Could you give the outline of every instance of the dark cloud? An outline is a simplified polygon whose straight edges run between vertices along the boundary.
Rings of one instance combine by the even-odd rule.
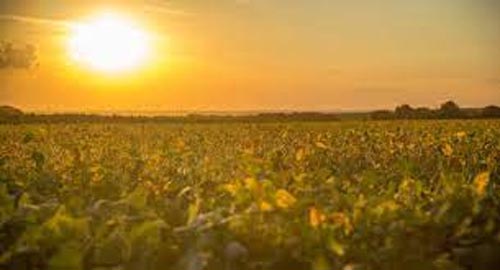
[[[14,68],[15,69],[26,69],[36,65],[37,57],[37,51],[35,46],[31,44],[21,45],[16,45],[12,43],[8,42],[0,42],[0,69]]]

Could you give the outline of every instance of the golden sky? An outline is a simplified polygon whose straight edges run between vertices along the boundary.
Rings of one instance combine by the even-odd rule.
[[[391,107],[403,103],[433,107],[451,98],[463,106],[481,106],[500,103],[500,0],[421,0],[417,1],[395,0],[219,0],[150,1],[0,0],[0,40],[20,44],[33,44],[37,49],[37,65],[29,68],[1,67],[0,72],[0,104],[10,104],[28,110],[80,111],[87,110],[217,110],[360,110]],[[154,56],[144,66],[132,72],[111,75],[89,69],[73,61],[68,54],[69,25],[102,11],[112,11],[125,15],[153,36]]]

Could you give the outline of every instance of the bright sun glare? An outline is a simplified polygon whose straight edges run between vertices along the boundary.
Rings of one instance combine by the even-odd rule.
[[[117,72],[124,71],[136,68],[145,62],[151,49],[150,44],[150,38],[148,34],[130,21],[125,18],[115,15],[108,14],[96,17],[88,21],[77,24],[73,26],[69,43],[71,56],[77,61],[85,64],[96,70],[106,72]]]

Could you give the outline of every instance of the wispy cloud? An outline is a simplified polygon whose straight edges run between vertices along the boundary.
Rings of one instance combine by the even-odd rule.
[[[57,19],[46,17],[41,17],[24,15],[16,14],[0,14],[0,21],[7,21],[23,23],[43,25],[55,27],[68,27],[73,26],[74,22],[62,19]],[[170,4],[163,1],[156,0],[152,0],[146,2],[139,5],[133,5],[137,8],[142,9],[147,12],[170,16],[175,17],[184,17],[196,15],[194,13],[175,8],[173,8]]]
[[[163,2],[165,1],[149,1],[144,5],[144,9],[149,12],[160,13],[166,15],[174,16],[179,17],[191,16],[195,15],[194,13],[179,9],[174,8],[168,3]]]
[[[11,21],[32,24],[38,24],[51,26],[62,27],[66,27],[71,26],[71,23],[65,20],[54,19],[50,18],[44,18],[31,16],[27,16],[11,14],[0,14],[0,21]]]

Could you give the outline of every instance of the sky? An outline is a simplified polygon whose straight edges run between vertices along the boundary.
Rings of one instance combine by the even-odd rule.
[[[33,46],[27,61],[16,64],[0,64],[0,104],[9,104],[28,111],[214,111],[283,110],[364,110],[392,108],[399,104],[434,107],[451,99],[463,106],[483,106],[500,102],[500,1],[494,0],[288,0],[227,0],[139,1],[125,0],[103,1],[49,0],[0,0],[0,42],[10,42],[18,48]],[[121,74],[105,74],[76,63],[68,54],[68,41],[71,35],[70,25],[103,11],[110,11],[125,15],[153,36],[153,55],[143,67]],[[32,53],[37,57],[31,63]]]

